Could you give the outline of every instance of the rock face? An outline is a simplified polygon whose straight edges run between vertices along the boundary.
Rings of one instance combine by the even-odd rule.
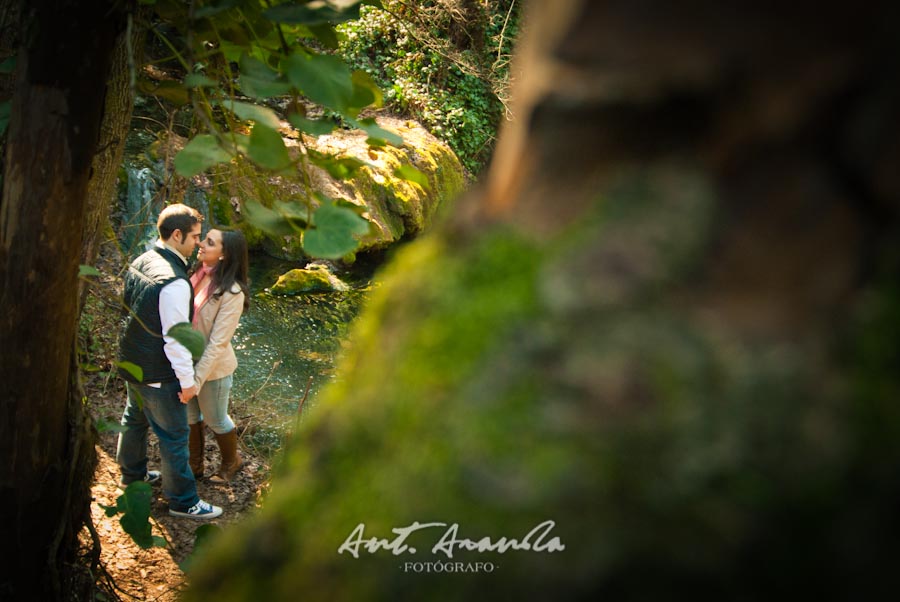
[[[900,346],[900,209],[895,158],[900,138],[900,71],[891,68],[900,41],[874,2],[850,13],[818,2],[815,20],[801,4],[698,2],[687,12],[663,0],[639,3],[535,1],[530,44],[523,40],[516,124],[501,136],[488,182],[433,231],[399,250],[358,322],[338,377],[304,416],[258,517],[224,534],[194,573],[185,600],[755,600],[797,590],[809,599],[878,598],[883,576],[893,574],[900,502]],[[403,527],[436,522],[391,547]],[[518,540],[519,549],[496,550],[502,538]],[[546,537],[528,533],[553,520]]]
[[[303,184],[284,176],[263,176],[245,161],[237,160],[209,184],[211,211],[217,222],[229,225],[240,224],[252,246],[264,248],[269,254],[291,260],[306,259],[298,235],[272,237],[241,221],[239,199],[253,199],[268,207],[290,202],[303,214],[308,201],[313,209],[319,205],[316,192],[334,199],[342,199],[357,207],[370,224],[370,232],[361,238],[358,252],[383,249],[403,239],[415,238],[429,226],[442,205],[457,197],[467,185],[463,167],[451,149],[414,122],[390,117],[378,117],[380,126],[404,137],[403,146],[368,147],[366,134],[357,130],[336,130],[328,135],[313,137],[302,134],[304,144],[315,152],[333,154],[339,159],[357,160],[365,164],[349,179],[337,179],[324,168],[308,162],[309,181]],[[403,166],[412,167],[421,172],[427,181],[427,187],[401,178],[395,172]],[[285,127],[285,143],[295,154],[302,152],[295,133]]]
[[[326,266],[316,264],[312,264],[303,269],[293,269],[280,276],[274,285],[270,289],[270,293],[278,295],[293,295],[307,293],[313,293],[345,291],[349,288],[346,284],[330,272]]]

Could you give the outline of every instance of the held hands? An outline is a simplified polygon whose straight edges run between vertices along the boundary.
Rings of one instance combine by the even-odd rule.
[[[197,386],[192,386],[183,390],[178,393],[179,399],[182,404],[187,404],[192,398],[196,396],[197,392]]]

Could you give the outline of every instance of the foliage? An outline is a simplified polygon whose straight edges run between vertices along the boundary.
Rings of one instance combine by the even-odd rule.
[[[141,480],[130,484],[126,487],[122,495],[117,498],[116,506],[109,506],[101,505],[105,510],[108,517],[121,513],[120,522],[123,528],[140,547],[145,549],[156,546],[165,547],[167,542],[161,537],[152,535],[152,527],[149,521],[151,510],[151,485]]]
[[[196,330],[194,330],[189,322],[182,322],[172,326],[166,334],[180,343],[191,352],[192,356],[195,361],[199,360],[203,353],[205,345],[205,340],[203,334]]]
[[[365,7],[360,11],[360,19],[339,25],[341,52],[352,65],[370,74],[377,83],[386,90],[385,99],[392,108],[406,112],[427,124],[432,132],[450,145],[470,172],[479,173],[490,158],[498,125],[503,117],[509,82],[509,56],[519,28],[519,7],[515,0],[494,0],[462,7],[455,0],[433,0],[416,3],[386,0],[383,10]]]
[[[307,168],[314,163],[336,177],[349,179],[362,164],[308,150],[300,134],[296,151],[284,145],[282,116],[301,133],[315,136],[332,131],[339,121],[321,117],[326,113],[366,132],[370,146],[402,145],[402,138],[359,115],[364,108],[382,106],[383,95],[367,72],[352,69],[330,50],[336,46],[335,24],[357,18],[363,4],[379,6],[379,0],[360,0],[336,3],[261,2],[257,0],[224,0],[185,4],[171,0],[143,0],[155,8],[155,16],[150,28],[168,54],[145,70],[140,89],[172,104],[190,106],[200,132],[184,146],[173,162],[176,172],[187,179],[200,175],[219,164],[248,160],[268,174],[299,180],[305,191],[297,208],[293,202],[266,203],[267,213],[257,210],[261,205],[251,203],[245,217],[255,226],[272,234],[303,233],[308,255],[335,258],[355,250],[357,237],[365,231],[362,219],[337,199],[323,198],[312,191]]]

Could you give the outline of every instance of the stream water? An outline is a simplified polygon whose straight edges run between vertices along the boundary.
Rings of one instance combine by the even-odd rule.
[[[253,444],[263,447],[277,447],[284,434],[293,426],[301,400],[306,396],[302,411],[314,411],[316,392],[333,377],[336,361],[347,338],[350,323],[357,315],[371,286],[371,273],[363,267],[354,274],[340,274],[350,287],[349,291],[291,296],[275,296],[266,292],[280,274],[295,266],[261,254],[253,254],[251,258],[251,307],[242,317],[233,342],[239,365],[234,376],[232,403],[236,419],[243,419],[254,427],[248,433]]]

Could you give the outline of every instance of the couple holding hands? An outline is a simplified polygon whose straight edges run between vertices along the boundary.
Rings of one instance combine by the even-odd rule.
[[[243,312],[249,305],[247,244],[242,232],[210,229],[201,242],[202,214],[183,204],[173,204],[163,209],[156,224],[160,236],[154,247],[132,262],[124,279],[124,302],[129,311],[125,331],[120,341],[120,360],[141,367],[140,379],[133,371],[119,368],[120,375],[126,380],[127,398],[117,448],[117,462],[122,470],[121,487],[140,480],[153,483],[161,479],[163,492],[169,503],[170,516],[210,520],[222,514],[222,509],[199,498],[196,482],[204,473],[204,424],[210,426],[222,455],[221,467],[209,480],[222,483],[230,481],[242,466],[234,423],[227,411],[233,375],[237,363],[231,340]],[[173,325],[186,322],[202,334],[207,342],[202,356],[195,365],[189,350],[167,334]],[[148,470],[147,445],[151,427],[159,441],[161,472]],[[188,271],[189,259],[199,246],[195,269]]]

